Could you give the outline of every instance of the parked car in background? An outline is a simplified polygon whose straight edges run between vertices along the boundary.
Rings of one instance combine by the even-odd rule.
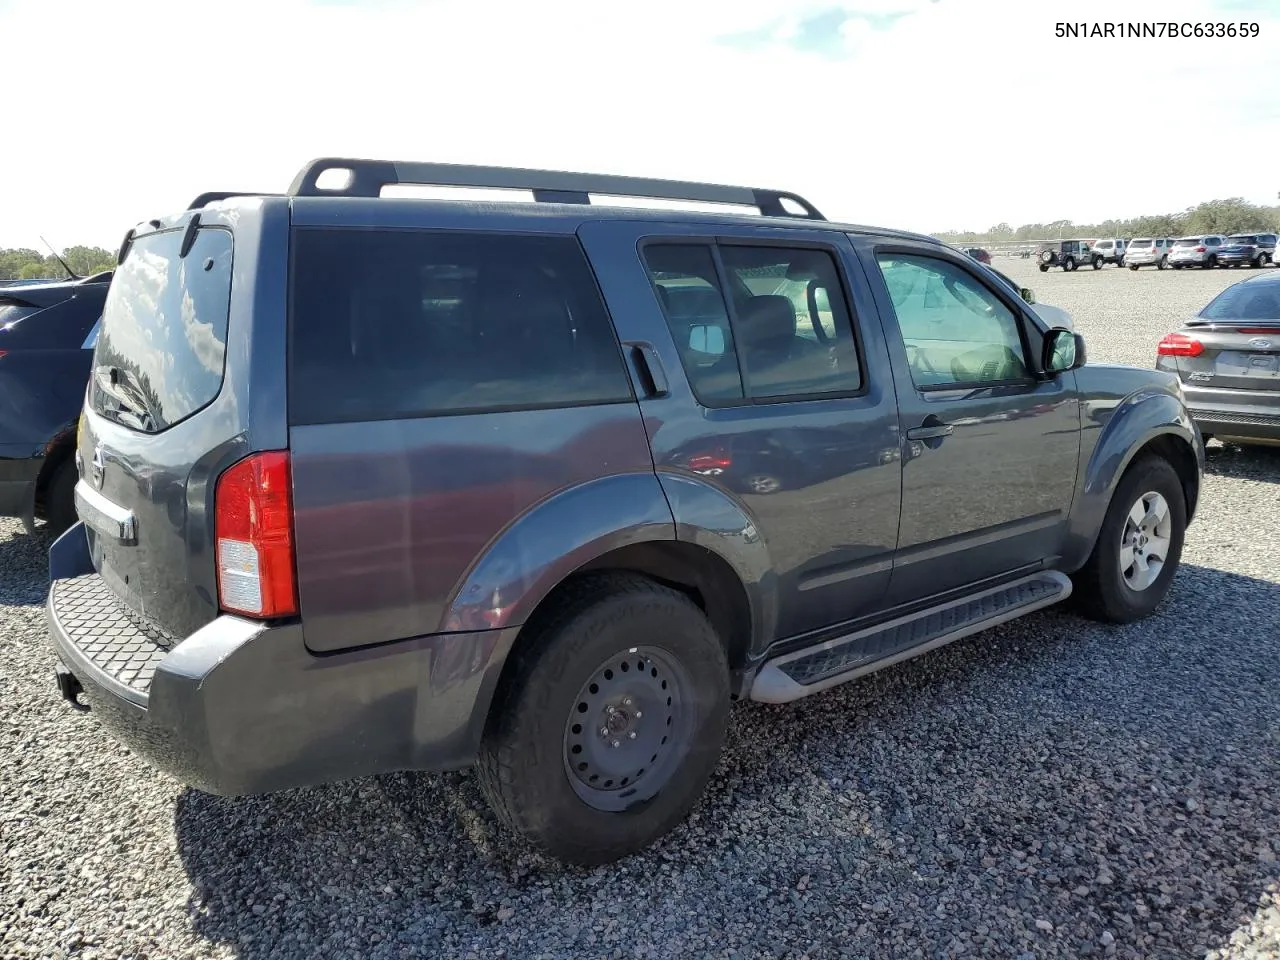
[[[1272,262],[1276,248],[1276,234],[1260,233],[1258,234],[1236,234],[1227,238],[1218,255],[1220,265],[1227,267],[1238,267],[1243,266],[1258,268],[1265,266]]]
[[[1169,255],[1174,241],[1169,238],[1134,238],[1127,244],[1125,254],[1125,264],[1132,270],[1136,271],[1142,266],[1151,265],[1162,271],[1169,265]]]
[[[1104,238],[1096,241],[1092,246],[1093,251],[1101,256],[1104,264],[1114,264],[1118,266],[1124,266],[1126,251],[1126,240],[1119,238]]]
[[[990,265],[992,261],[991,255],[985,249],[973,247],[964,249],[965,254],[983,264]]]
[[[1086,240],[1074,239],[1042,244],[1038,252],[1039,268],[1042,272],[1046,272],[1052,267],[1059,266],[1066,272],[1075,271],[1082,263],[1088,263],[1096,270],[1103,266],[1103,257],[1091,249],[1090,242]]]
[[[73,460],[76,426],[87,383],[96,323],[101,315],[111,276],[107,274],[84,279],[0,286],[0,515],[21,517],[30,532],[36,519],[45,520],[52,531],[61,532],[75,521],[73,495],[76,473]]]
[[[1176,240],[1170,252],[1170,265],[1175,269],[1191,266],[1209,269],[1217,267],[1219,262],[1219,254],[1226,241],[1225,236],[1214,234],[1183,237]]]
[[[474,767],[498,818],[554,857],[603,864],[644,848],[679,824],[698,801],[720,759],[733,699],[789,703],[1068,598],[1093,619],[1124,624],[1152,615],[1167,594],[1199,496],[1204,453],[1171,373],[1087,362],[1082,337],[1046,324],[983,265],[919,234],[827,222],[804,198],[769,190],[539,171],[327,159],[302,169],[287,195],[228,199],[138,224],[126,239],[105,309],[78,441],[77,524],[52,545],[47,609],[61,695],[87,704],[137,754],[210,793],[259,793],[399,770]],[[561,202],[497,204],[381,196],[390,184],[440,185],[520,188]],[[592,199],[656,196],[668,200],[737,202],[758,215],[633,209]]]
[[[1280,274],[1269,272],[1237,282],[1220,293],[1186,324],[1159,342],[1156,367],[1177,374],[1182,381],[1185,400],[1203,436],[1248,443],[1280,443]]]

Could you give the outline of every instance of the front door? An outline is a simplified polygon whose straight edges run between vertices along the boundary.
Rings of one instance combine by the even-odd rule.
[[[1074,372],[1046,380],[1035,374],[1040,333],[1016,299],[970,269],[962,260],[933,245],[878,247],[869,242],[860,248],[882,309],[893,365],[904,437],[902,515],[889,602],[907,602],[1038,565],[1053,565],[1060,551],[1075,488],[1080,447],[1080,412]]]

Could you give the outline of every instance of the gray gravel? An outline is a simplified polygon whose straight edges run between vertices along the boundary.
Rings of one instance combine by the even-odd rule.
[[[55,698],[42,624],[44,539],[0,523],[0,783],[0,956],[7,957],[726,957],[1252,957],[1280,957],[1280,521],[1280,451],[1212,446],[1203,507],[1167,605],[1150,621],[1123,629],[1101,628],[1051,610],[791,707],[739,708],[725,760],[695,816],[652,852],[610,869],[582,873],[529,855],[495,826],[469,775],[399,775],[251,800],[228,801],[193,792],[154,772]],[[1095,358],[1149,365],[1158,336],[1236,277],[1232,272],[1038,272],[1025,261],[998,264],[1074,314]]]

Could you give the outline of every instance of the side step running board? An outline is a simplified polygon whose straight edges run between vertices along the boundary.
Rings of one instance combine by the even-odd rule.
[[[857,678],[1066,599],[1072,591],[1070,578],[1057,571],[1044,571],[1013,582],[777,657],[766,662],[751,685],[750,699],[772,704],[793,701]]]

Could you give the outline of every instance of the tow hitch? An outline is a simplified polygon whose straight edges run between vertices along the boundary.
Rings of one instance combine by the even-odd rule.
[[[78,698],[83,691],[82,685],[76,676],[62,664],[58,664],[55,668],[55,678],[60,694],[77,710],[85,711],[89,709],[88,705],[80,702]]]

